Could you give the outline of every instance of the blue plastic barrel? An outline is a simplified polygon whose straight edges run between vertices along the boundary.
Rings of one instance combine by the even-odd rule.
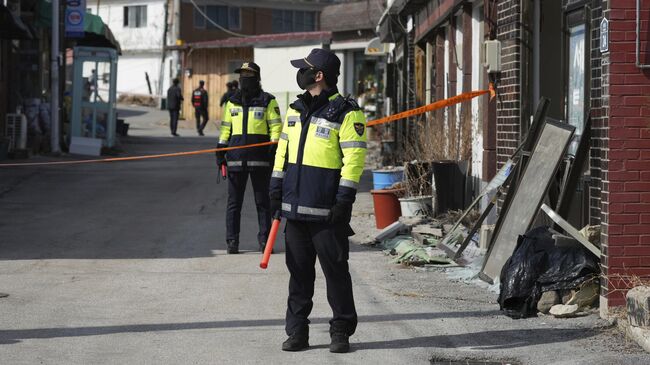
[[[395,183],[403,181],[404,171],[403,167],[398,167],[400,168],[372,170],[374,190],[379,190],[391,187]]]

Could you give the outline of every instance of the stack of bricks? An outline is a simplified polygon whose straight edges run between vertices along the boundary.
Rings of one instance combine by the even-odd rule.
[[[616,280],[618,275],[628,276],[650,277],[650,69],[640,69],[636,64],[636,0],[609,0],[602,5],[605,15],[610,21],[610,35],[609,52],[604,59],[610,64],[602,69],[603,93],[609,93],[608,147],[606,159],[607,169],[602,171],[602,211],[601,215],[603,230],[604,275],[608,277],[609,294],[607,298],[609,306],[624,305],[624,298],[621,292],[613,289],[627,289],[620,287],[628,281]],[[650,64],[650,6],[641,4],[641,19],[640,44],[641,50],[640,63]]]

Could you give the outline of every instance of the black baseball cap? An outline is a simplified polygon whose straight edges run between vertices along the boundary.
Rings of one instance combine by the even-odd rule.
[[[305,68],[313,68],[322,71],[326,74],[329,74],[333,76],[338,76],[341,63],[339,58],[334,53],[329,50],[320,48],[316,48],[311,50],[310,54],[307,57],[299,59],[291,60],[291,64],[295,67],[300,69]]]
[[[250,71],[254,72],[258,74],[259,77],[260,73],[260,68],[256,63],[252,62],[244,62],[241,66],[241,67],[235,70],[235,73],[240,73],[243,71]]]

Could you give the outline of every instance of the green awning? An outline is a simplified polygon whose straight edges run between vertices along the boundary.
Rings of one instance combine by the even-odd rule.
[[[84,16],[84,37],[77,39],[78,45],[115,48],[120,55],[121,51],[120,45],[113,35],[109,27],[105,25],[101,17],[87,12]],[[35,23],[37,27],[46,28],[51,27],[51,7],[52,5],[51,0],[40,0],[36,6],[36,11],[37,15]]]

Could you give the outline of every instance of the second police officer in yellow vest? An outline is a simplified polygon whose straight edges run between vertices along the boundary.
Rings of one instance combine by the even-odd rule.
[[[259,249],[263,250],[271,224],[271,212],[269,206],[269,182],[276,146],[265,146],[254,148],[231,150],[226,153],[217,152],[217,162],[219,166],[226,164],[228,171],[228,197],[226,221],[226,231],[227,253],[232,254],[239,253],[239,241],[241,210],[249,174],[251,178],[257,210],[259,230],[258,235]],[[279,140],[282,124],[279,108],[274,96],[262,90],[260,82],[260,67],[252,62],[245,62],[236,72],[240,74],[239,83],[241,87],[228,101],[224,107],[224,114],[221,127],[218,147],[231,147]]]
[[[331,352],[349,352],[348,337],[356,331],[357,317],[348,265],[349,244],[348,237],[354,233],[349,224],[358,184],[364,167],[366,152],[366,121],[364,115],[355,102],[340,95],[336,87],[341,62],[333,52],[323,49],[314,49],[307,57],[291,61],[292,65],[297,68],[297,83],[306,92],[290,105],[282,129],[271,180],[271,212],[279,211],[286,220],[286,264],[290,273],[289,292],[285,329],[289,338],[281,345],[284,351],[298,351],[309,347],[309,316],[313,306],[315,271],[315,261],[318,257],[327,284],[327,297],[334,315],[330,322]]]

